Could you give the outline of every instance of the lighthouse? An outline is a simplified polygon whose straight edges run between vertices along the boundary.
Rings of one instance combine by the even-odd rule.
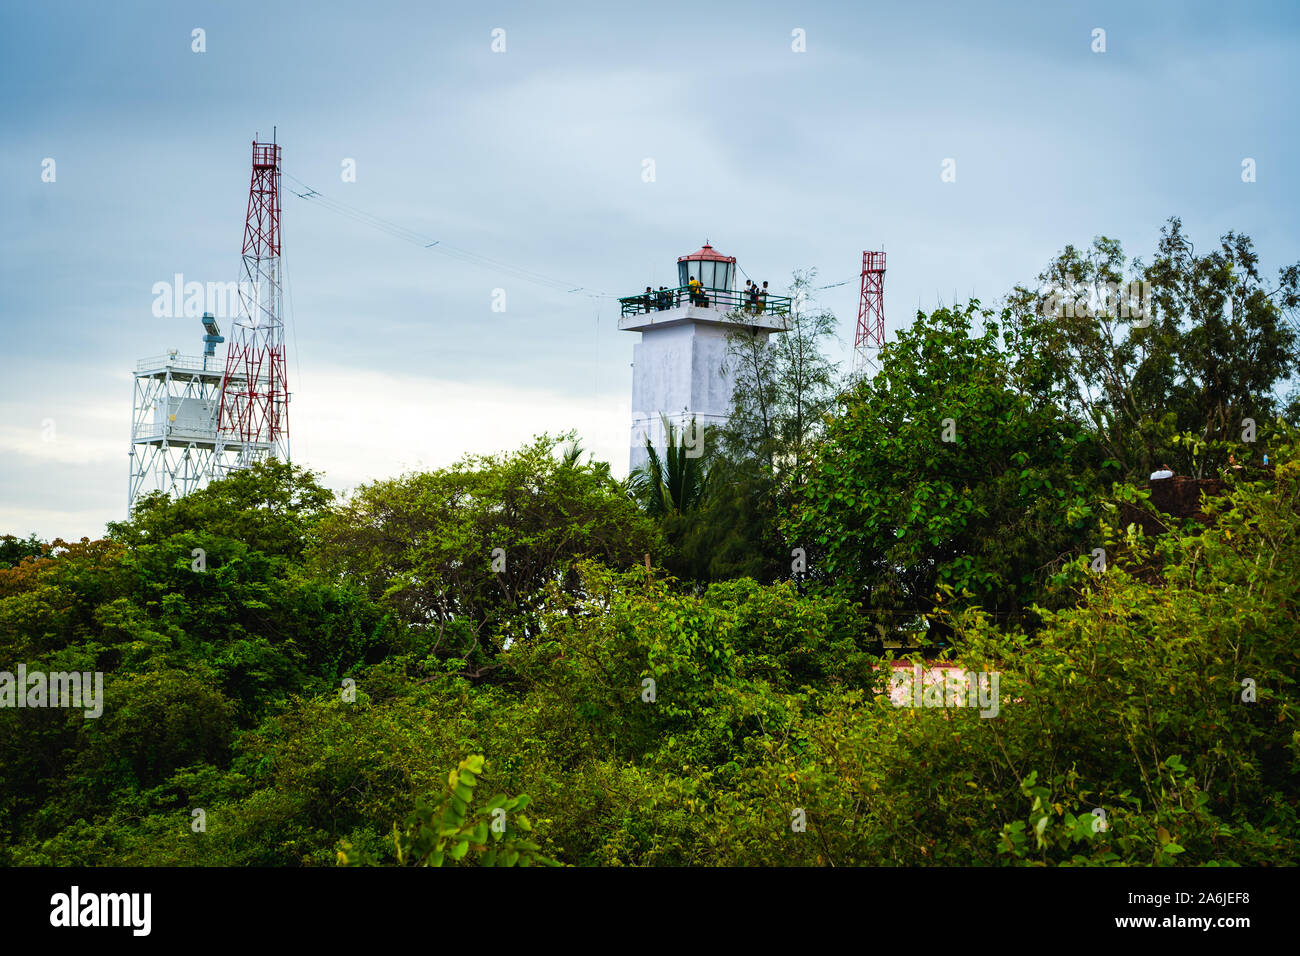
[[[663,420],[686,436],[687,447],[703,449],[701,436],[709,426],[724,422],[729,415],[734,382],[727,368],[729,333],[744,332],[766,340],[771,333],[787,331],[791,304],[789,297],[766,295],[757,300],[736,288],[737,259],[720,253],[706,242],[700,250],[677,258],[677,287],[621,298],[620,330],[641,333],[633,352],[632,414],[629,467],[634,470],[647,462],[646,437],[662,456],[667,443]],[[696,432],[690,431],[694,419]]]

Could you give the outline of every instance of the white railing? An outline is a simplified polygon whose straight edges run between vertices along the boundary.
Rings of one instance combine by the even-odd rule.
[[[137,371],[142,371],[169,366],[174,368],[220,372],[224,372],[224,362],[212,357],[208,358],[206,368],[203,356],[173,355],[168,354],[139,360],[137,364]]]
[[[172,444],[182,445],[189,442],[204,443],[214,443],[219,436],[216,428],[199,429],[171,424],[169,428],[156,424],[144,424],[134,429],[132,435],[132,443],[156,442],[165,440]],[[232,448],[242,445],[242,440],[226,432],[220,436],[224,444]],[[260,436],[249,443],[255,448],[271,448],[273,443]]]
[[[213,440],[218,435],[215,425],[206,429],[172,425],[166,427],[156,424],[149,424],[140,427],[133,432],[133,440],[147,440],[167,438],[177,440],[190,438],[198,440]]]
[[[156,369],[169,368],[183,372],[190,371],[201,371],[217,375],[224,375],[224,362],[210,358],[205,369],[203,356],[163,355],[139,360],[136,369],[137,373],[151,371]],[[247,380],[243,374],[232,375],[232,381],[242,383]],[[258,378],[259,383],[268,382],[270,377],[264,373]]]

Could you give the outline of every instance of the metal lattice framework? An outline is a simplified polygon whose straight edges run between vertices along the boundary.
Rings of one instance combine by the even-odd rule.
[[[868,350],[882,348],[884,341],[883,286],[885,270],[885,252],[864,251],[863,256],[859,313],[855,341],[855,372],[875,363]]]
[[[203,356],[181,356],[174,352],[164,356],[140,360],[135,371],[128,494],[128,509],[141,494],[159,490],[173,496],[183,496],[204,486],[218,470],[221,453],[215,422],[224,372],[214,361]]]
[[[254,142],[251,180],[243,247],[243,275],[230,343],[224,364],[215,355],[215,344],[222,341],[213,315],[204,314],[205,355],[185,357],[174,350],[165,355],[141,360],[135,369],[128,494],[129,510],[142,493],[158,490],[180,497],[205,486],[211,480],[266,456],[289,460],[287,408],[288,399],[281,285],[280,147]]]
[[[243,247],[243,280],[240,286],[240,311],[231,330],[216,428],[225,451],[235,452],[232,467],[244,467],[258,459],[273,457],[289,461],[288,401],[282,286],[281,251],[280,146],[253,142],[252,171]]]

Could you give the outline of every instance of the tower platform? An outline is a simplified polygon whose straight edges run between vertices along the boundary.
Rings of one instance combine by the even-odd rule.
[[[789,314],[774,314],[766,311],[762,314],[738,313],[729,313],[714,307],[703,307],[686,304],[667,309],[625,313],[620,318],[618,328],[625,331],[647,331],[691,323],[716,326],[733,329],[739,326],[765,330],[783,332],[789,330]]]

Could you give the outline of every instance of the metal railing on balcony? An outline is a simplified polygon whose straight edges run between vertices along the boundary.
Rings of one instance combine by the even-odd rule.
[[[132,437],[133,442],[167,439],[178,443],[187,440],[211,441],[217,437],[216,422],[211,422],[205,425],[190,423],[178,424],[154,420],[140,423],[133,428]]]
[[[206,367],[203,356],[182,355],[178,354],[174,356],[169,354],[138,360],[137,365],[137,371],[141,372],[164,368],[169,366],[175,369],[208,371],[220,373],[224,371],[224,361],[220,361],[212,357],[208,357]]]
[[[738,311],[743,314],[789,316],[793,300],[789,297],[760,293],[756,298],[744,290],[703,288],[694,294],[687,286],[674,289],[666,289],[620,298],[621,314],[625,317],[665,310],[687,305],[716,309],[725,312]]]

